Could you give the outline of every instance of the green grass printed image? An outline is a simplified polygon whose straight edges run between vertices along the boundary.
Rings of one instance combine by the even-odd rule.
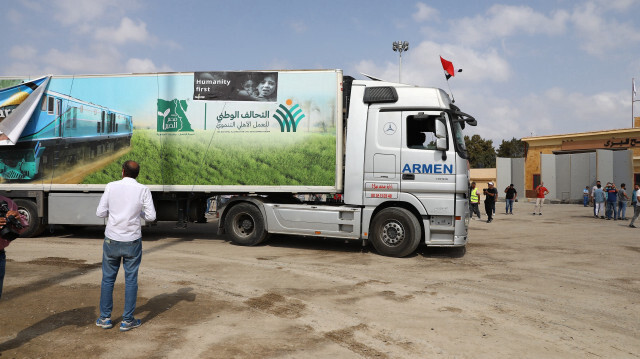
[[[235,185],[294,186],[298,185],[313,186],[334,186],[335,180],[336,139],[334,132],[324,133],[218,133],[210,131],[197,131],[192,135],[182,135],[160,136],[153,130],[143,130],[135,129],[133,134],[130,152],[101,170],[87,176],[82,183],[87,184],[103,184],[120,179],[122,162],[129,159],[140,163],[141,171],[137,181],[144,184],[185,185]]]

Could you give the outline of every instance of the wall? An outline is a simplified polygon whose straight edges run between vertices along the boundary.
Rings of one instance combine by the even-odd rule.
[[[497,183],[496,187],[498,188],[499,198],[505,199],[504,189],[511,184],[513,184],[520,198],[525,198],[524,168],[525,164],[525,158],[502,158],[498,157],[496,161],[497,167],[496,169]]]
[[[548,188],[549,193],[546,198],[556,198],[556,199],[560,197],[557,190],[556,183],[556,156],[552,154],[541,154],[541,179],[544,184],[544,187]]]

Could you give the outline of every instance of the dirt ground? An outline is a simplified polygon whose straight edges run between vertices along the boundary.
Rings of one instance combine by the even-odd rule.
[[[503,204],[498,203],[498,213],[493,223],[472,221],[467,251],[421,247],[414,256],[399,259],[380,256],[360,243],[328,239],[275,236],[259,247],[238,247],[215,235],[215,223],[194,224],[184,231],[167,222],[144,230],[137,313],[144,325],[127,333],[95,327],[98,310],[102,228],[63,228],[39,238],[16,240],[7,250],[7,272],[0,307],[0,359],[13,358],[311,358],[640,358],[640,229],[628,228],[628,221],[610,221],[592,218],[592,209],[576,205],[545,205],[542,216],[532,216],[533,203],[516,203],[514,215],[500,214]],[[124,281],[120,272],[114,294],[114,321],[118,326],[123,305]]]

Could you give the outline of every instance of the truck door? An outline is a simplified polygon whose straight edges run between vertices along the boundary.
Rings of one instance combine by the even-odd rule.
[[[400,166],[400,151],[402,128],[401,111],[382,112],[373,106],[369,110],[368,118],[364,172],[364,204],[373,205],[389,199],[397,199],[400,186],[399,170]]]
[[[434,216],[453,216],[455,212],[455,151],[449,144],[450,136],[448,131],[446,114],[437,112],[402,111],[402,119],[401,170],[400,191],[416,196],[424,205],[429,215]]]

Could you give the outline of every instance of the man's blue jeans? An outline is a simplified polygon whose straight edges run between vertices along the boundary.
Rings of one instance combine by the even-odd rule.
[[[587,207],[589,202],[589,197],[588,195],[584,195],[583,198],[583,203],[584,207]]]
[[[505,209],[506,213],[512,213],[513,209],[513,207],[514,199],[507,199],[505,200],[506,204],[506,208]]]
[[[142,248],[141,238],[131,242],[121,242],[112,240],[105,238],[103,245],[102,277],[100,301],[100,318],[110,318],[113,306],[113,289],[121,261],[125,272],[125,300],[124,309],[122,317],[122,321],[132,321],[134,318],[133,314],[136,306],[137,293],[138,287],[138,270],[141,262]]]
[[[6,262],[6,254],[4,250],[0,250],[0,298],[1,298],[3,286],[3,282],[5,274]]]
[[[626,212],[627,202],[625,201],[620,201],[618,202],[617,213],[617,218],[620,219],[626,218]]]
[[[617,202],[613,202],[607,201],[606,204],[606,217],[609,219],[616,215],[616,209],[615,211],[616,203]]]

